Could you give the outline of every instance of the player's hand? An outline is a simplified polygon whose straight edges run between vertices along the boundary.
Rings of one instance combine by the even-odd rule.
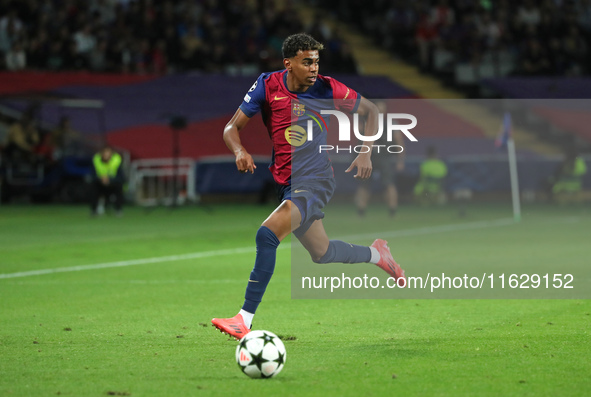
[[[241,173],[245,173],[249,172],[252,174],[256,168],[256,166],[250,154],[243,150],[236,153],[236,164],[237,168]]]
[[[372,164],[370,156],[363,154],[359,154],[354,160],[346,171],[347,173],[351,171],[355,168],[357,168],[357,172],[354,176],[354,178],[365,179],[369,178],[371,176],[372,168]]]

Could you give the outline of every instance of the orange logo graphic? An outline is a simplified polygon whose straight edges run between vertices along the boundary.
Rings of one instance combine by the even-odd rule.
[[[250,361],[250,358],[249,357],[245,355],[243,351],[241,351],[240,357],[240,361],[242,362],[246,362]]]

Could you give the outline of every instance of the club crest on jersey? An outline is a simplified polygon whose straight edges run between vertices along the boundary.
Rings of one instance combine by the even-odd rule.
[[[300,103],[294,103],[292,109],[293,114],[298,117],[300,117],[304,115],[305,113],[305,105]]]

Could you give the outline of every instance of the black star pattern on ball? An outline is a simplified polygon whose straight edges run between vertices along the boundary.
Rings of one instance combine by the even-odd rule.
[[[285,360],[285,354],[278,351],[278,353],[279,357],[273,361],[278,363],[278,368],[282,365],[284,364]]]
[[[247,366],[256,366],[261,373],[261,378],[269,378],[262,371],[262,365],[269,360],[263,359],[263,354],[264,348],[267,344],[271,344],[275,345],[273,341],[273,337],[266,333],[261,337],[259,338],[263,340],[263,347],[259,353],[255,355],[251,353],[252,361]],[[278,351],[279,357],[272,361],[276,362],[280,365],[284,363],[284,359],[285,355],[279,352]]]
[[[264,344],[263,347],[267,345],[269,343],[274,344],[273,341],[273,337],[270,335],[266,333],[263,333],[264,336],[261,338],[264,340]]]
[[[251,365],[256,365],[256,366],[263,376],[264,378],[264,374],[262,374],[262,366],[266,360],[262,358],[263,350],[261,350],[257,355],[251,354],[252,359],[251,363],[248,364]]]
[[[279,363],[278,364],[278,367],[284,364],[285,360],[285,354],[280,352],[278,348],[277,351],[277,352],[279,356],[277,359],[271,361]],[[265,345],[268,343],[270,343],[276,346],[274,342],[273,341],[273,337],[265,333],[264,340],[265,338]]]

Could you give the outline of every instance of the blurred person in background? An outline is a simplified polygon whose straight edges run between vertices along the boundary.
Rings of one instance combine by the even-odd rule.
[[[89,55],[91,51],[95,48],[97,41],[95,37],[92,32],[92,24],[87,23],[78,31],[73,35],[73,40],[76,45],[76,52],[81,55],[85,57]]]
[[[150,56],[150,72],[157,74],[163,74],[167,73],[168,69],[168,64],[166,42],[162,39],[158,39],[152,49]]]
[[[28,45],[26,49],[26,55],[28,68],[37,70],[40,69],[44,69],[49,50],[49,44],[47,41],[47,35],[45,32],[41,32],[40,34],[32,38],[28,41]]]
[[[64,69],[72,71],[78,71],[83,70],[88,68],[88,62],[87,57],[78,51],[76,42],[73,39],[67,42],[65,47],[63,67]]]
[[[528,75],[548,75],[552,72],[550,58],[546,50],[537,39],[533,38],[528,41],[525,50],[521,55],[521,73]]]
[[[570,201],[578,202],[581,198],[582,184],[584,175],[587,173],[587,167],[585,162],[578,154],[576,147],[572,145],[565,150],[564,160],[557,168],[553,176],[549,178],[549,184],[551,196],[554,201],[561,204]]]
[[[394,155],[385,149],[391,144],[387,140],[387,134],[383,134],[379,140],[374,142],[374,146],[379,145],[383,145],[379,150],[374,148],[372,156],[373,164],[373,168],[372,175],[378,177],[384,189],[384,198],[387,205],[390,217],[394,217],[397,211],[398,205],[398,191],[396,187],[396,175],[404,171],[405,161],[405,156],[403,151]],[[365,216],[366,212],[371,196],[371,178],[367,180],[360,180],[357,191],[355,195],[355,202],[359,216]],[[394,141],[393,143],[403,148],[403,138],[400,130],[395,130],[393,135]],[[380,113],[387,114],[387,103],[379,100],[376,104]],[[394,157],[396,161],[394,165],[391,161]]]
[[[13,19],[6,19],[4,24],[0,28],[0,54],[7,54],[12,47],[13,43],[17,40],[19,36],[19,32],[16,27],[16,21]]]
[[[158,40],[165,40],[168,66],[177,70],[201,70],[217,73],[236,69],[236,63],[244,62],[247,48],[250,54],[258,54],[261,70],[281,68],[281,43],[290,32],[304,30],[291,2],[253,2],[102,0],[29,0],[0,0],[0,37],[0,64],[14,41],[21,41],[30,67],[57,70],[67,69],[102,70],[87,59],[100,40],[107,42],[108,71],[140,73],[154,69],[160,73],[163,63],[159,53],[152,54],[153,64],[143,67],[134,60],[136,44],[148,39],[152,50],[158,48]],[[575,75],[588,74],[591,67],[589,48],[591,41],[591,4],[590,0],[560,1],[481,2],[436,0],[425,2],[369,2],[364,10],[358,0],[341,0],[336,7],[330,2],[317,2],[318,6],[326,7],[341,20],[355,25],[373,37],[378,44],[407,60],[413,60],[424,70],[433,70],[432,59],[436,46],[452,52],[453,63],[470,62],[476,64],[489,58],[501,49],[511,60],[512,74],[538,74]],[[326,19],[326,12],[317,11],[307,29],[330,49],[324,60],[325,69],[337,72],[355,73],[356,68],[349,49]],[[65,51],[60,56],[67,58],[64,66],[55,53],[47,55],[53,42],[59,42]],[[184,43],[180,43],[191,25],[199,27]],[[65,43],[76,41],[75,53],[85,61],[79,61]],[[203,61],[216,56],[216,62]],[[542,67],[534,65],[540,60]]]
[[[27,58],[22,42],[18,41],[13,44],[11,49],[6,53],[5,58],[5,63],[7,70],[13,71],[17,71],[24,70],[27,66]]]
[[[4,146],[4,155],[7,161],[17,164],[36,164],[38,160],[37,148],[40,142],[40,135],[36,127],[34,119],[32,115],[32,111],[26,111],[21,118],[10,126],[8,132],[7,140]]]
[[[63,54],[63,42],[55,41],[56,42],[51,42],[48,54],[45,63],[45,68],[51,71],[55,71],[62,70],[64,67],[65,62],[65,58]]]
[[[92,180],[91,209],[91,216],[99,215],[99,202],[102,197],[107,205],[113,197],[113,207],[117,216],[122,216],[123,196],[123,186],[125,179],[122,166],[122,158],[120,154],[116,152],[111,146],[106,146],[93,156],[93,172],[91,176]]]
[[[427,159],[422,162],[420,166],[420,170],[419,179],[414,189],[414,194],[420,204],[438,204],[444,202],[445,200],[443,185],[444,179],[447,175],[448,171],[446,164],[437,157],[437,150],[435,146],[431,145],[426,150]]]
[[[76,144],[80,142],[80,134],[71,127],[71,119],[67,116],[62,116],[59,121],[58,125],[52,130],[44,136],[43,141],[41,145],[43,154],[47,156],[49,160],[54,161],[61,159],[63,156],[68,154],[75,149]]]
[[[107,68],[107,44],[106,40],[99,40],[97,44],[91,51],[88,56],[89,65],[92,71],[99,72],[104,72]]]

